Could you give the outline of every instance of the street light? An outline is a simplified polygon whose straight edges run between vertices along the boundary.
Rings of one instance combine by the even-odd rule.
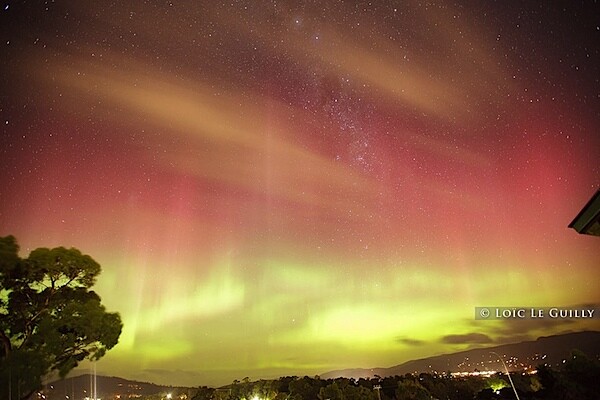
[[[378,399],[381,400],[380,391],[382,389],[381,385],[376,385],[372,388],[377,391]]]

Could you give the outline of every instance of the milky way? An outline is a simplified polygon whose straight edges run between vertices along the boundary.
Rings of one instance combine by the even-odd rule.
[[[600,111],[600,23],[595,5],[522,3],[364,2],[96,2],[55,1],[32,4],[6,1],[0,13],[1,41],[0,235],[15,234],[25,255],[35,247],[73,246],[92,256],[104,267],[96,288],[109,310],[120,312],[125,326],[119,345],[97,364],[99,373],[175,385],[225,384],[234,379],[316,374],[339,368],[391,366],[411,359],[464,349],[473,345],[506,343],[569,331],[600,328],[599,320],[528,323],[474,320],[474,306],[554,307],[600,304],[599,238],[579,235],[566,227],[600,185]]]

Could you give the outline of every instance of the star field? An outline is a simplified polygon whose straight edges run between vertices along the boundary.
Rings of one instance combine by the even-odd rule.
[[[110,311],[119,311],[125,325],[120,343],[97,364],[98,373],[175,385],[227,384],[234,379],[316,374],[340,368],[390,366],[415,358],[456,351],[480,344],[446,338],[484,337],[493,345],[569,331],[600,329],[598,320],[524,324],[473,320],[475,306],[576,306],[600,303],[600,249],[597,238],[578,235],[566,227],[599,186],[600,112],[600,22],[596,5],[587,2],[556,5],[533,1],[510,5],[499,2],[296,2],[292,1],[228,2],[82,2],[57,0],[29,3],[6,1],[0,11],[1,50],[0,235],[15,234],[24,254],[38,247],[73,246],[97,260],[104,269],[95,287]]]

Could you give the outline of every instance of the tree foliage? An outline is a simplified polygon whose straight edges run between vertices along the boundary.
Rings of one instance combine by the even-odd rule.
[[[40,387],[45,376],[56,371],[62,378],[83,359],[97,360],[117,344],[122,328],[120,316],[116,313],[107,313],[97,294],[91,290],[101,269],[100,265],[90,257],[73,248],[39,248],[31,252],[27,258],[21,259],[18,254],[19,247],[14,236],[0,237],[0,359],[0,389],[6,394],[9,389],[15,399],[19,393],[23,399]]]
[[[506,376],[500,373],[491,377],[479,376],[455,377],[450,374],[436,374],[423,373],[395,376],[353,379],[341,377],[329,379],[289,376],[270,381],[260,380],[252,383],[248,377],[220,389],[199,388],[193,400],[370,400],[433,399],[456,400],[474,399],[489,400],[514,399],[515,395]],[[600,376],[600,361],[575,350],[570,358],[558,370],[548,366],[539,366],[537,376],[517,372],[510,374],[521,400],[566,400],[597,399],[600,392],[598,376]]]
[[[396,391],[396,398],[399,400],[429,400],[431,397],[429,393],[426,388],[419,383],[411,379],[406,379],[398,383],[398,387]]]
[[[573,350],[570,357],[565,362],[562,369],[554,369],[546,365],[542,365],[537,368],[540,382],[543,388],[540,392],[543,394],[543,399],[558,399],[565,400],[578,399],[597,399],[600,392],[600,360],[591,358],[579,350]]]

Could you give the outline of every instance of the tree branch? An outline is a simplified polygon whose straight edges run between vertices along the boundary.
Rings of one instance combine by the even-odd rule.
[[[12,345],[9,338],[6,335],[4,331],[0,331],[0,339],[2,342],[2,343],[4,350],[4,355],[7,356],[9,355],[12,349]]]

